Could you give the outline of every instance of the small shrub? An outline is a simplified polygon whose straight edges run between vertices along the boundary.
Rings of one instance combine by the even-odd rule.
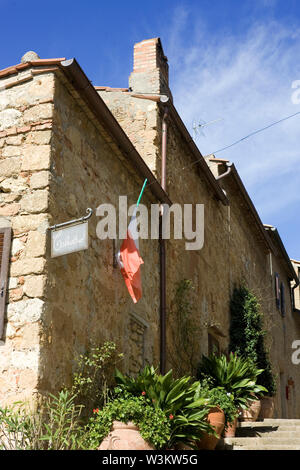
[[[142,437],[157,449],[164,447],[169,440],[171,432],[170,420],[168,420],[162,410],[154,408],[144,396],[136,397],[123,392],[114,399],[109,401],[102,410],[95,410],[95,416],[91,417],[86,427],[85,444],[89,449],[96,449],[105,437],[109,434],[114,420],[121,421],[125,423],[131,421],[135,423],[138,427]]]
[[[74,373],[73,380],[72,394],[76,395],[76,402],[85,405],[86,410],[105,405],[108,399],[109,391],[113,386],[113,380],[114,370],[116,366],[123,358],[123,354],[117,352],[117,347],[115,343],[111,342],[105,342],[101,347],[93,347],[85,354],[80,355],[77,361],[77,371]]]
[[[61,391],[57,396],[51,395],[45,398],[38,410],[32,410],[27,403],[23,402],[18,403],[11,407],[0,408],[0,449],[13,450],[74,450],[80,448],[82,429],[80,421],[81,407],[75,404],[75,396],[66,391]]]

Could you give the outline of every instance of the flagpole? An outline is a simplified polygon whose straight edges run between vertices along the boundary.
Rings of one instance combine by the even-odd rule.
[[[142,195],[144,191],[145,187],[147,183],[147,177],[144,181],[142,189],[138,198],[138,200],[136,206],[137,208],[139,204],[142,197]]]

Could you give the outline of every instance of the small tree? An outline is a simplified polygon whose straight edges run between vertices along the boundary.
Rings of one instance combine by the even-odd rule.
[[[231,321],[230,328],[230,339],[229,350],[250,359],[259,369],[263,369],[262,373],[258,378],[257,383],[264,386],[268,391],[268,395],[273,396],[276,392],[276,386],[268,353],[266,350],[264,338],[266,333],[263,327],[263,316],[260,309],[260,305],[256,296],[245,286],[235,288],[231,299],[230,306]]]

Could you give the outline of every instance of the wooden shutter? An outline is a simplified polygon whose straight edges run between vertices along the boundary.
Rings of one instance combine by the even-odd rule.
[[[5,307],[5,304],[7,287],[8,277],[8,271],[10,255],[11,237],[11,230],[10,226],[5,228],[0,228],[0,340],[3,336]]]
[[[285,299],[285,288],[282,282],[281,283],[280,289],[281,295],[281,312],[282,316],[285,316],[286,314],[286,309],[285,304],[286,306]]]
[[[275,275],[275,291],[276,305],[279,310],[280,307],[280,289],[279,280],[279,276],[276,272]]]

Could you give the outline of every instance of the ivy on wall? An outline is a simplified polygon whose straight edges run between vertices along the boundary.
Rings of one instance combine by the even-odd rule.
[[[265,347],[264,337],[266,333],[263,327],[263,317],[257,297],[245,286],[235,287],[231,300],[230,305],[231,324],[230,322],[230,339],[229,350],[250,359],[257,367],[264,370],[262,374],[258,377],[257,383],[267,388],[269,397],[275,395],[276,391],[276,386],[268,353]]]

